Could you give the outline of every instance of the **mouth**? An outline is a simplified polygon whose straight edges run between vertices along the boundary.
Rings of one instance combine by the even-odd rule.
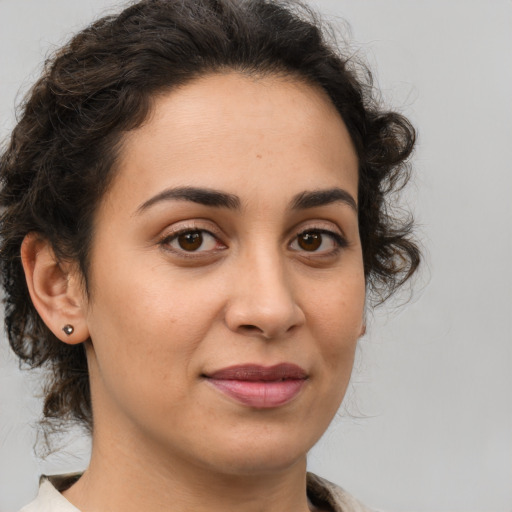
[[[227,396],[244,405],[255,408],[267,409],[279,407],[289,402],[299,394],[308,378],[306,371],[297,365],[289,363],[283,363],[272,366],[264,366],[252,364],[233,366],[218,370],[203,376],[208,383]]]

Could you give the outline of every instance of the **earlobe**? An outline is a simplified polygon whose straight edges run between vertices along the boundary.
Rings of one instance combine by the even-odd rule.
[[[21,257],[29,292],[33,303],[40,316],[49,329],[62,341],[69,344],[78,344],[89,338],[89,334],[85,317],[85,301],[81,287],[78,271],[75,266],[69,263],[59,263],[49,242],[35,233],[28,233],[21,246]]]

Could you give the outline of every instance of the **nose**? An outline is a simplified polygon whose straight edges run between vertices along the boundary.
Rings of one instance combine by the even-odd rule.
[[[266,254],[259,257],[253,257],[240,267],[231,284],[231,291],[225,314],[225,322],[231,331],[250,336],[258,336],[269,340],[283,337],[304,323],[305,319],[304,311],[296,300],[296,294],[293,288],[291,276],[286,272],[285,266],[278,256],[274,257]]]

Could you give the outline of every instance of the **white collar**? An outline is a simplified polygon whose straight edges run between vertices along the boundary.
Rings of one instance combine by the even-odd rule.
[[[38,494],[35,500],[23,508],[20,512],[81,512],[77,508],[68,501],[54,486],[47,478],[44,478],[40,485]]]

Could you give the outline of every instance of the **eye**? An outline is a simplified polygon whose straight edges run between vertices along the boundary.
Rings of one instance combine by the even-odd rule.
[[[314,229],[300,232],[290,245],[293,250],[310,252],[313,253],[331,253],[336,252],[339,248],[347,246],[347,244],[343,237],[337,233],[326,230]]]
[[[187,229],[174,234],[165,238],[162,242],[162,244],[171,249],[178,252],[202,252],[213,251],[217,249],[224,248],[224,246],[216,237],[206,230],[194,229]]]

